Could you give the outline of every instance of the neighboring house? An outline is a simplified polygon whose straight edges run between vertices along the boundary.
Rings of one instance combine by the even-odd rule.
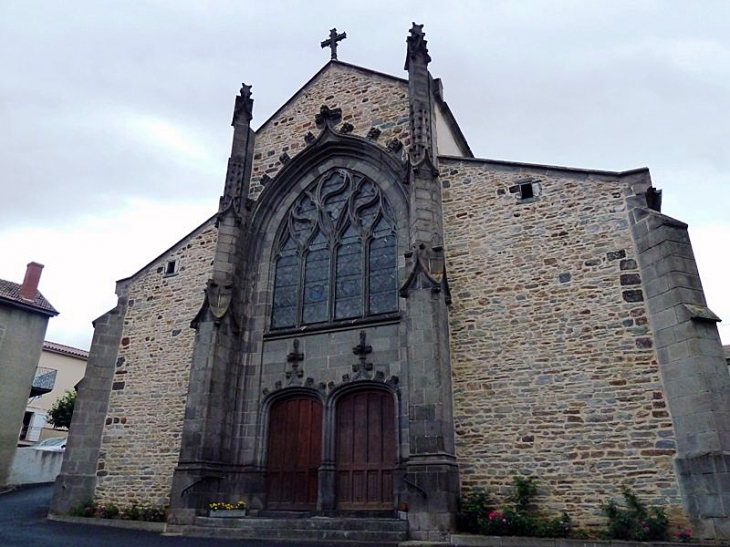
[[[388,515],[407,504],[408,532],[413,539],[442,540],[454,526],[459,493],[479,486],[507,491],[514,475],[532,474],[541,482],[541,503],[555,512],[566,510],[580,524],[595,523],[601,505],[627,485],[650,504],[663,506],[674,518],[693,520],[699,537],[730,536],[730,426],[727,422],[730,380],[712,312],[707,308],[685,224],[660,213],[661,199],[646,168],[614,172],[475,158],[445,101],[442,83],[428,72],[430,57],[421,27],[415,24],[407,40],[406,79],[331,60],[254,132],[250,86],[243,85],[234,105],[232,150],[218,213],[117,287],[118,305],[95,321],[95,333],[51,510],[62,513],[87,498],[120,505],[146,503],[170,507],[170,524],[192,534],[210,502],[245,499],[253,513],[343,516]]]
[[[56,429],[47,423],[48,413],[57,400],[67,391],[74,389],[84,376],[88,355],[88,351],[49,341],[44,341],[42,351],[25,414],[19,438],[19,445],[29,445],[51,437],[64,437],[68,434],[66,430]]]
[[[24,412],[31,394],[33,382],[38,365],[49,317],[59,314],[38,290],[43,265],[31,261],[27,268],[23,284],[0,280],[0,417],[0,486],[4,485],[18,441],[19,432],[23,423]]]

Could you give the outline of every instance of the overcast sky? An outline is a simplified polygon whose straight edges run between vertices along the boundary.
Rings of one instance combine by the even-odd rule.
[[[0,278],[20,282],[29,261],[45,263],[40,289],[61,314],[50,322],[46,339],[88,349],[92,334],[91,321],[115,305],[114,282],[135,272],[215,212],[230,148],[232,106],[242,81],[252,85],[256,128],[330,59],[320,45],[332,27],[348,33],[339,50],[341,60],[404,78],[405,40],[412,21],[424,24],[434,75],[443,79],[446,98],[476,157],[612,170],[650,166],[654,185],[664,191],[663,212],[688,223],[710,309],[727,320],[719,327],[725,343],[730,345],[730,295],[725,284],[730,259],[730,1],[622,1],[560,2],[538,1],[289,1],[54,1],[3,0],[0,9]]]

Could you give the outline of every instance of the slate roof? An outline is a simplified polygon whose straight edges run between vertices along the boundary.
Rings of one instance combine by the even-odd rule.
[[[78,358],[84,360],[88,360],[89,352],[85,350],[49,341],[44,341],[43,346],[43,350]]]
[[[4,303],[39,312],[51,316],[59,315],[58,312],[38,290],[36,293],[36,297],[31,300],[23,298],[20,294],[21,285],[16,283],[0,279],[0,303]]]

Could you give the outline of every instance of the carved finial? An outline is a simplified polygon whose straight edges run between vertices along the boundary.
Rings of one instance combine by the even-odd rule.
[[[330,47],[331,51],[331,60],[338,60],[337,53],[338,42],[342,41],[347,37],[345,32],[338,34],[336,28],[330,30],[329,38],[326,40],[321,42],[321,47],[323,48]]]
[[[246,114],[248,118],[245,123],[249,122],[252,116],[253,100],[251,97],[251,91],[252,87],[243,83],[240,91],[240,95],[236,97],[233,116],[232,125],[235,125],[241,115]]]
[[[415,59],[418,54],[422,55],[426,65],[431,61],[431,59],[428,53],[427,44],[423,30],[423,25],[418,25],[414,22],[410,30],[410,34],[407,40],[408,51],[405,66],[405,70],[409,69],[411,59]]]
[[[318,128],[324,128],[325,125],[331,129],[342,119],[342,112],[341,108],[330,109],[327,105],[322,105],[319,113],[315,117],[315,122]]]

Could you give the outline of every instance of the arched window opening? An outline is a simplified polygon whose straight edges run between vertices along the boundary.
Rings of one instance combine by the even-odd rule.
[[[341,320],[349,320],[396,312],[398,307],[397,288],[396,226],[390,207],[379,186],[361,174],[344,169],[338,169],[324,175],[299,197],[287,215],[278,240],[275,266],[273,306],[271,325],[273,329],[289,328]]]

